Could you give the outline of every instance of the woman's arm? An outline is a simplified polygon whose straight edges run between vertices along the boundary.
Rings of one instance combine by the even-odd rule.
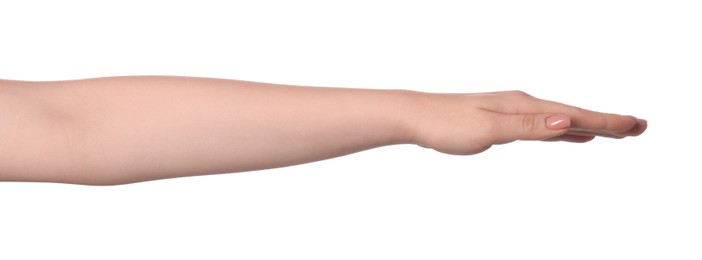
[[[534,98],[520,92],[507,92],[472,94],[434,94],[400,90],[379,90],[290,86],[221,79],[183,77],[145,76],[100,78],[70,81],[40,82],[0,81],[0,149],[7,152],[0,153],[0,181],[41,181],[92,184],[117,184],[176,177],[246,171],[286,166],[326,159],[386,145],[411,143],[453,154],[471,154],[481,152],[492,145],[519,140],[562,140],[580,142],[587,141],[596,135],[616,138],[641,134],[645,130],[646,122],[633,117],[597,113]]]

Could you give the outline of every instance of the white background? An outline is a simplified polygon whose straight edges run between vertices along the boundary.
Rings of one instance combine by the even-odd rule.
[[[521,142],[496,147],[476,156],[451,156],[408,145],[381,148],[321,162],[265,171],[165,180],[123,186],[101,187],[37,183],[0,183],[0,259],[546,259],[702,259],[702,180],[699,153],[700,109],[698,92],[702,84],[702,9],[698,1],[346,1],[111,1],[25,1],[0,1],[0,79],[54,80],[104,76],[148,74],[217,77],[290,84],[370,88],[401,88],[434,92],[470,92],[520,89],[539,97],[603,111],[635,115],[649,120],[650,128],[642,137],[619,140],[598,140],[585,144]]]

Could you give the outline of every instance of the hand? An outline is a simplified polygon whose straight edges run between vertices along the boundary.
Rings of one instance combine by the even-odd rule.
[[[412,129],[412,142],[418,145],[445,153],[463,155],[480,153],[495,144],[503,144],[518,140],[531,140],[581,142],[588,142],[597,136],[613,138],[623,138],[629,136],[637,136],[643,133],[647,126],[647,121],[635,117],[595,112],[555,102],[538,99],[520,91],[471,94],[441,94],[419,93],[415,100],[418,109]]]

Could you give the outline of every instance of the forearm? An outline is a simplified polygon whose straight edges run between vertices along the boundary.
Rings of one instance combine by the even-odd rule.
[[[65,144],[65,148],[55,147],[53,152],[62,149],[71,154],[69,167],[64,172],[44,178],[50,181],[101,184],[113,184],[185,176],[246,171],[292,165],[339,156],[381,146],[407,142],[409,138],[408,127],[408,91],[299,87],[216,79],[173,77],[115,77],[74,81],[31,83],[32,87],[40,90],[33,94],[61,117],[68,136],[58,143]]]

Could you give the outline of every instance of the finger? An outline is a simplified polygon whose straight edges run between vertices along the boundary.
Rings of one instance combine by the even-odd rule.
[[[566,134],[552,138],[544,140],[545,141],[563,141],[577,143],[583,143],[588,142],[594,139],[596,137],[593,135],[587,136],[579,135]]]
[[[566,134],[571,123],[569,117],[563,114],[505,114],[495,113],[495,119],[492,134],[493,143],[499,144],[506,143],[517,140],[545,140]]]
[[[572,129],[567,132],[571,135],[582,136],[605,137],[608,138],[621,139],[626,137],[625,135],[617,134],[613,134],[600,132],[590,131],[574,130]]]
[[[643,133],[647,128],[647,121],[642,119],[637,119],[635,126],[625,132],[619,133],[613,133],[605,131],[591,130],[583,130],[571,128],[568,132],[568,134],[582,136],[597,136],[620,139],[629,136],[637,136]]]
[[[642,119],[637,119],[637,121],[636,125],[626,132],[621,134],[628,136],[638,136],[642,134],[642,133],[646,131],[648,124],[646,120]]]

